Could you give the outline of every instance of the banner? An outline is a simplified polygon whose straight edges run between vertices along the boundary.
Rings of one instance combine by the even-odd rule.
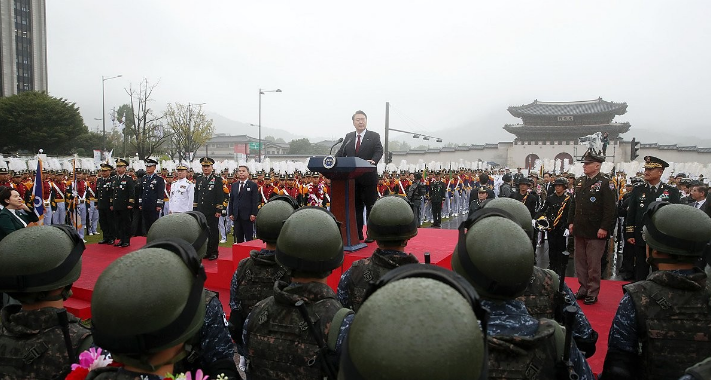
[[[32,196],[33,202],[33,208],[35,213],[38,217],[41,223],[44,217],[44,213],[43,186],[42,175],[41,177],[42,169],[42,160],[38,159],[35,179]]]

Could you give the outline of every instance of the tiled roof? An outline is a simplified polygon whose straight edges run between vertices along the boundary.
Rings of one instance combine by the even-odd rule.
[[[595,100],[568,102],[544,102],[536,100],[529,104],[516,107],[512,106],[507,109],[514,117],[532,116],[530,115],[541,116],[572,115],[580,115],[604,113],[613,113],[617,115],[622,115],[626,113],[627,103],[618,103],[605,101],[600,98]]]

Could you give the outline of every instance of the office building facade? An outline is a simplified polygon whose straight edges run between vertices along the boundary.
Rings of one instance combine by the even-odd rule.
[[[47,71],[47,44],[46,21],[46,9],[45,0],[0,0],[0,96],[10,96],[26,91],[40,91],[47,92],[48,88]]]

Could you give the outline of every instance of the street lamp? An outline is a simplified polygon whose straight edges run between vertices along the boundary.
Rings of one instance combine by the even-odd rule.
[[[102,119],[103,133],[102,154],[106,151],[106,142],[105,119],[105,81],[117,78],[122,77],[122,75],[119,75],[111,77],[106,77],[102,76]]]
[[[259,92],[259,107],[258,128],[259,130],[258,135],[259,133],[258,140],[258,162],[261,162],[261,145],[262,141],[261,134],[261,96],[267,92],[277,92],[279,93],[283,91],[281,89],[271,90],[262,90],[260,87]]]

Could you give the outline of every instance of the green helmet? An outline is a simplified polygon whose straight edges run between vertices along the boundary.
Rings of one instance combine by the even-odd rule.
[[[147,234],[146,242],[149,243],[156,240],[176,238],[181,239],[192,245],[195,249],[200,259],[205,257],[207,250],[208,227],[206,217],[200,211],[191,211],[183,213],[173,213],[160,218],[153,224]]]
[[[643,236],[648,246],[660,252],[673,255],[700,257],[711,239],[711,219],[701,210],[681,204],[670,204],[666,202],[652,202],[644,216]]]
[[[186,341],[196,334],[202,326],[205,314],[204,291],[203,287],[206,275],[194,248],[183,240],[156,240],[136,251],[119,258],[109,265],[99,277],[94,288],[91,305],[94,341],[97,345],[110,351],[121,362],[146,370],[153,370],[167,363],[151,365],[148,358],[153,354]],[[174,362],[185,356],[185,351],[178,358],[173,358]]]
[[[44,226],[20,229],[6,236],[0,243],[0,291],[10,293],[23,303],[32,303],[49,300],[67,299],[71,294],[70,289],[72,284],[80,277],[82,265],[82,256],[85,246],[82,240],[70,226],[59,225],[55,226]],[[65,288],[61,296],[49,297],[45,292],[61,288]]]
[[[482,297],[492,299],[514,299],[523,293],[533,273],[534,259],[533,250],[530,239],[520,226],[504,216],[496,215],[499,210],[495,209],[482,209],[475,217],[473,223],[464,235],[463,227],[460,227],[460,235],[458,243],[455,247],[451,262],[453,270],[468,280]]]
[[[445,379],[479,379],[487,361],[486,338],[479,325],[479,321],[486,318],[486,312],[479,306],[477,293],[461,277],[442,268],[432,267],[448,272],[450,280],[443,279],[438,273],[413,273],[404,278],[387,281],[370,295],[354,317],[343,351],[338,379],[344,380],[367,379]],[[430,266],[402,266],[387,274],[391,276],[412,269],[416,272]]]
[[[529,236],[533,236],[534,230],[530,212],[526,206],[520,201],[510,198],[495,198],[485,202],[482,208],[496,208],[504,211],[508,213],[513,217],[510,219],[520,225]]]
[[[275,244],[280,233],[285,220],[294,213],[295,209],[290,197],[286,200],[280,197],[273,197],[269,202],[263,205],[258,212],[256,217],[255,224],[257,238],[261,239],[266,243]]]
[[[333,215],[325,209],[317,207],[303,207],[292,214],[284,223],[276,244],[276,259],[279,264],[287,268],[303,272],[320,273],[331,271],[342,264],[344,256],[340,226]]]
[[[417,235],[418,231],[417,221],[409,203],[401,197],[397,196],[386,196],[376,201],[369,215],[367,225],[368,237],[378,241],[401,241],[409,239]]]

